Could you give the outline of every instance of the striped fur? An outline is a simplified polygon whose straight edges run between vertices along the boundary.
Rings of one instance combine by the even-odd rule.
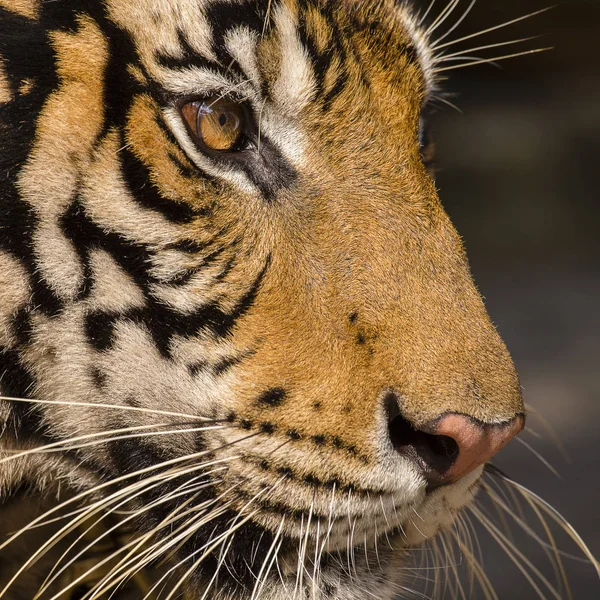
[[[434,184],[421,161],[417,132],[421,110],[435,90],[435,69],[426,34],[406,5],[388,0],[352,3],[345,0],[5,0],[0,3],[0,391],[3,396],[39,400],[47,404],[2,401],[3,451],[24,450],[40,444],[59,444],[60,454],[26,456],[0,464],[0,493],[6,498],[28,482],[46,493],[76,494],[127,475],[131,479],[98,490],[98,498],[158,471],[165,478],[130,501],[129,510],[150,509],[135,524],[140,535],[157,527],[184,504],[212,503],[215,513],[173,548],[172,564],[191,556],[203,561],[182,563],[174,582],[184,573],[191,598],[362,599],[373,588],[380,599],[392,599],[402,583],[406,549],[448,526],[474,495],[481,470],[432,493],[411,462],[396,455],[386,435],[385,393],[401,396],[406,417],[418,427],[448,412],[460,412],[485,423],[504,423],[523,411],[519,385],[510,357],[488,317],[471,278],[460,240],[442,209]],[[193,143],[176,108],[178,100],[220,94],[246,103],[259,126],[259,147],[242,160],[208,156]],[[154,425],[166,435],[141,436],[70,449],[68,439]],[[221,461],[225,467],[202,475],[205,486],[193,495],[190,480],[198,471],[169,478],[166,461],[196,462]],[[222,535],[226,543],[198,555],[207,542]],[[338,556],[356,545],[352,567]]]

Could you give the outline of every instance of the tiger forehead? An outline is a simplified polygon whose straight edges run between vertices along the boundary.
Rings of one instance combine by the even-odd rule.
[[[195,85],[193,69],[203,65],[212,70],[210,78],[214,84],[225,71],[225,76],[261,86],[266,92],[266,83],[284,79],[280,84],[295,87],[296,93],[308,99],[318,88],[339,86],[345,71],[360,70],[361,61],[367,56],[378,61],[384,69],[401,77],[404,65],[409,64],[418,68],[427,94],[434,87],[430,51],[426,34],[407,5],[393,0],[366,2],[350,2],[343,0],[218,1],[212,0],[106,0],[111,19],[132,34],[142,61],[152,75],[168,88],[174,86],[182,93],[186,85],[191,91]],[[177,82],[165,71],[165,67],[177,71]]]

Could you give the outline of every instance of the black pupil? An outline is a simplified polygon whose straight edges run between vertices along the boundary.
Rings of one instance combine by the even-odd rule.
[[[227,117],[225,113],[221,113],[221,114],[219,117],[219,123],[223,128],[227,123]]]

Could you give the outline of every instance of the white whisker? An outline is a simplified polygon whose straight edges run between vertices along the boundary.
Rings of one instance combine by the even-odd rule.
[[[135,412],[156,415],[177,417],[194,421],[199,421],[212,420],[196,415],[190,415],[190,414],[137,407],[102,403],[75,401],[69,401],[47,400],[19,398],[14,397],[0,396],[0,401],[16,402],[34,404],[50,405],[69,406],[86,407],[96,409],[112,409],[127,412]]]
[[[438,51],[444,48],[449,47],[470,39],[484,35],[530,18],[549,11],[554,7],[549,7],[528,14],[523,16],[486,29],[451,41],[444,44],[431,46],[433,50]]]
[[[461,0],[451,0],[445,7],[442,11],[430,26],[427,30],[426,34],[428,38],[447,20],[457,7],[460,1]]]
[[[151,437],[156,437],[181,433],[195,433],[203,431],[225,429],[229,427],[225,425],[212,425],[200,427],[188,428],[178,425],[179,429],[173,429],[165,431],[151,431],[144,433],[132,433],[124,435],[106,436],[107,431],[54,442],[43,446],[12,454],[0,460],[0,464],[35,454],[45,454],[60,453],[66,450],[76,450],[110,443],[118,441]],[[146,430],[172,426],[172,424],[159,424],[157,425],[150,425],[113,430],[109,433],[118,433],[139,430]],[[75,444],[74,442],[93,438],[99,438],[92,441],[80,444]]]
[[[458,21],[444,34],[433,43],[433,47],[437,46],[442,41],[447,38],[461,25],[471,12],[477,1],[478,0],[471,0],[470,4],[464,13]]]
[[[523,56],[540,53],[543,52],[553,50],[552,46],[551,47],[540,48],[521,52],[487,59],[476,59],[466,63],[455,66],[447,67],[436,69],[436,73],[439,73],[456,70],[481,64],[493,64],[500,61]]]
[[[458,57],[464,54],[462,52],[473,52],[507,46],[522,43],[540,38],[540,36],[531,36],[526,38],[521,38],[504,42],[489,44],[468,49],[469,50],[459,51],[452,54],[440,54],[436,59],[436,64],[442,63],[448,59]]]
[[[560,595],[558,593],[539,570],[533,564],[497,527],[492,524],[478,508],[471,506],[470,511],[490,534],[527,580],[538,595],[540,599],[546,600],[546,597],[532,576],[527,570],[525,566],[534,574],[556,600],[561,600]]]

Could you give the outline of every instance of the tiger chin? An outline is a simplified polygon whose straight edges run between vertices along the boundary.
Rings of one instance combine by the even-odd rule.
[[[475,495],[485,463],[523,428],[525,412],[516,371],[473,283],[462,243],[441,205],[428,162],[425,110],[437,93],[441,70],[429,32],[408,4],[394,1],[306,0],[102,0],[68,1],[3,0],[0,4],[0,394],[0,491],[6,516],[27,487],[52,507],[30,514],[32,526],[55,521],[57,531],[26,552],[22,573],[0,571],[3,598],[72,598],[79,585],[87,585],[77,598],[105,598],[146,571],[153,578],[146,597],[269,600],[394,598],[402,594],[409,551],[448,526]],[[122,528],[128,532],[124,542],[70,581],[62,579],[74,561]],[[43,555],[53,569],[36,578],[31,574]],[[79,543],[64,553],[56,550],[68,534]],[[91,524],[104,528],[88,543]],[[34,592],[15,592],[25,579]]]

